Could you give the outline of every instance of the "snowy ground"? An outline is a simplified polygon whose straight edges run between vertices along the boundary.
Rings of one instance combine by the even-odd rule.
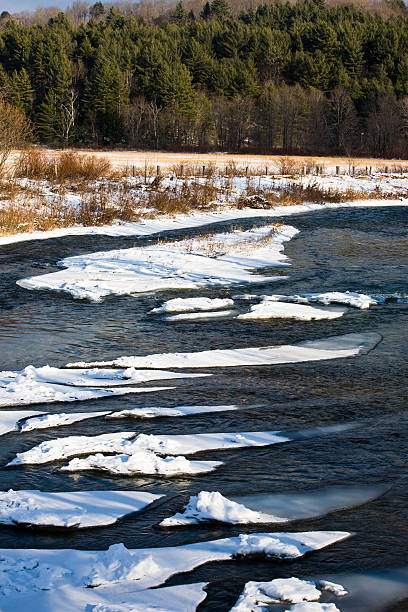
[[[236,537],[175,547],[132,550],[128,550],[121,544],[112,545],[107,551],[51,550],[39,550],[3,549],[0,559],[0,605],[3,612],[19,612],[34,609],[38,612],[49,612],[54,609],[63,612],[98,610],[144,610],[153,609],[157,591],[149,589],[163,584],[170,576],[191,570],[207,562],[233,559],[237,556],[263,554],[267,557],[288,559],[300,557],[306,553],[320,549],[349,537],[349,532],[324,532],[243,534]],[[178,593],[177,609],[174,600],[157,609],[165,611],[193,610],[203,596],[200,585],[194,604],[190,601],[188,608],[183,598],[183,588]],[[131,607],[139,596],[143,595],[146,607]],[[121,600],[125,601],[127,608],[120,607]]]

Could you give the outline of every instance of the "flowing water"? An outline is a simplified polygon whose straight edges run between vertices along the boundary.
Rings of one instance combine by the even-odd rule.
[[[258,559],[209,564],[170,580],[168,584],[209,581],[208,596],[199,611],[227,611],[233,605],[246,581],[295,576],[321,576],[397,567],[406,564],[408,499],[406,466],[408,446],[407,377],[407,305],[394,299],[365,311],[350,309],[342,319],[305,322],[286,320],[255,321],[223,320],[166,322],[146,312],[180,293],[172,292],[131,297],[111,297],[98,304],[73,300],[69,295],[25,290],[15,285],[17,279],[53,271],[58,260],[68,255],[155,243],[157,236],[141,240],[86,236],[18,243],[0,248],[0,370],[20,369],[29,364],[61,366],[70,361],[96,361],[127,355],[282,344],[354,332],[377,331],[384,339],[371,353],[348,359],[273,366],[217,369],[210,378],[170,381],[175,390],[72,404],[34,406],[43,412],[113,410],[155,405],[170,407],[185,404],[238,404],[240,411],[175,418],[109,421],[99,418],[58,429],[1,436],[0,465],[43,440],[77,434],[92,435],[124,430],[151,433],[187,433],[281,429],[290,432],[329,425],[354,423],[354,428],[268,447],[204,453],[201,458],[225,461],[214,473],[182,478],[145,477],[123,478],[94,473],[66,474],[54,471],[56,465],[0,471],[0,489],[37,489],[47,490],[138,489],[171,495],[170,500],[138,515],[129,516],[108,528],[63,533],[0,527],[0,547],[105,549],[111,544],[122,541],[129,548],[176,545],[258,531],[346,530],[355,534],[347,540],[298,560],[281,562]],[[291,217],[287,222],[301,231],[284,249],[292,264],[287,277],[268,284],[190,292],[184,296],[228,297],[246,291],[261,294],[356,290],[373,295],[398,296],[408,294],[408,209],[407,208],[341,209]],[[237,526],[209,524],[171,530],[157,527],[159,521],[179,510],[190,496],[202,490],[222,492],[226,497],[270,492],[305,491],[321,487],[382,484],[391,486],[381,497],[362,506],[313,519],[305,519],[276,528],[267,525]],[[231,223],[194,230],[194,234],[234,227]],[[163,235],[172,239],[192,234],[187,231]],[[255,220],[247,219],[238,226],[251,228]],[[239,301],[238,308],[248,308],[250,304]]]

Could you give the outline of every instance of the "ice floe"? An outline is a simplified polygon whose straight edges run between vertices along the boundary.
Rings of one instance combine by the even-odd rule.
[[[176,574],[189,571],[201,565],[212,561],[231,560],[237,557],[263,553],[266,557],[286,559],[295,558],[330,545],[349,537],[349,532],[317,531],[315,532],[242,534],[236,537],[175,547],[128,550],[123,544],[114,544],[106,551],[95,551],[67,549],[58,550],[2,549],[0,553],[0,605],[2,612],[24,612],[28,609],[34,609],[38,612],[48,612],[54,609],[63,612],[98,610],[90,606],[105,605],[99,611],[108,610],[111,605],[117,606],[123,600],[130,606],[133,602],[132,597],[138,594],[149,596],[151,587],[161,586],[167,579]],[[150,609],[135,607],[131,610]]]
[[[43,412],[37,411],[23,411],[20,410],[16,411],[0,411],[0,436],[19,429],[18,424],[21,421],[30,417],[37,417],[43,414]]]
[[[239,231],[218,234],[208,237],[149,246],[103,252],[66,258],[59,263],[66,269],[53,273],[19,280],[16,284],[27,289],[47,289],[67,292],[75,298],[98,301],[110,294],[127,295],[160,290],[179,289],[192,289],[201,287],[263,282],[276,279],[276,277],[256,274],[250,271],[284,264],[287,259],[283,252],[283,244],[297,234],[298,230],[291,226],[279,225],[268,225],[243,232]]]
[[[233,405],[226,405],[210,406],[206,405],[198,406],[178,406],[171,408],[155,406],[130,409],[110,413],[105,417],[108,419],[135,418],[177,417],[191,415],[238,410],[240,407]]]
[[[259,582],[251,581],[245,584],[245,588],[231,612],[265,612],[270,609],[270,604],[294,604],[289,611],[332,612],[340,612],[334,603],[322,603],[318,602],[322,594],[321,590],[318,589],[314,581],[302,580],[292,576],[291,578],[275,579],[268,582]],[[320,588],[325,584],[335,587],[337,592],[331,591],[335,594],[341,593],[341,596],[347,594],[347,591],[340,585],[329,583],[322,580],[319,584]]]
[[[216,461],[190,460],[181,455],[161,457],[149,450],[142,450],[136,452],[131,455],[121,454],[112,456],[108,456],[101,454],[94,454],[82,459],[78,458],[73,459],[66,465],[59,469],[64,472],[94,471],[103,471],[113,475],[128,476],[139,474],[169,476],[175,476],[185,474],[198,474],[210,472],[214,470],[222,464],[222,462]]]
[[[196,352],[161,353],[142,356],[123,356],[111,361],[93,362],[88,364],[84,362],[67,364],[76,367],[107,366],[146,368],[200,368],[270,365],[342,358],[366,353],[375,347],[381,340],[381,336],[373,331],[365,333],[355,333],[304,342],[294,345],[283,345],[212,350]]]
[[[25,433],[34,430],[57,427],[68,425],[87,419],[101,417],[110,414],[109,412],[90,412],[86,413],[70,413],[46,414],[36,417],[31,417],[22,424],[20,428],[20,432]]]
[[[252,432],[211,433],[178,435],[174,434],[170,435],[138,434],[134,432],[122,432],[92,436],[72,436],[45,441],[27,451],[18,454],[8,465],[13,466],[28,464],[40,464],[68,459],[82,455],[89,455],[93,453],[112,453],[128,455],[133,455],[140,451],[149,451],[163,455],[170,454],[192,454],[203,451],[263,446],[290,441],[290,439],[277,431],[250,431]]]
[[[278,295],[262,296],[264,302],[270,301],[275,302],[307,304],[312,303],[319,303],[324,305],[335,304],[340,304],[361,309],[367,309],[371,306],[379,303],[379,300],[374,297],[364,294],[348,291],[344,292],[332,291],[333,292],[317,293],[303,293],[301,294],[288,296],[284,295]]]
[[[372,500],[381,495],[389,489],[388,485],[363,485],[358,487],[337,486],[303,492],[283,493],[265,493],[242,496],[234,496],[224,497],[221,493],[202,491],[197,496],[191,496],[183,511],[163,520],[160,525],[166,527],[192,525],[213,520],[235,524],[240,523],[278,523],[321,516],[331,512],[360,505]]]
[[[193,312],[183,313],[177,314],[164,317],[164,320],[167,321],[174,322],[187,320],[208,319],[221,318],[226,317],[230,317],[236,314],[235,310],[226,310],[224,311]]]
[[[21,524],[35,526],[61,527],[68,528],[72,527],[85,528],[110,525],[127,514],[139,511],[164,496],[140,491],[92,491],[70,492],[44,492],[36,490],[26,490],[18,491],[10,490],[6,492],[0,492],[0,524]]]
[[[129,394],[160,391],[168,389],[172,387],[135,387],[130,385],[156,380],[167,380],[203,376],[207,374],[179,373],[157,370],[136,370],[132,368],[118,370],[112,369],[64,369],[47,366],[36,368],[31,365],[20,371],[0,372],[0,406],[27,405],[41,403],[66,402],[81,401]]]
[[[179,313],[218,310],[228,308],[234,305],[234,300],[227,298],[224,299],[220,298],[195,297],[193,298],[176,298],[164,302],[162,306],[153,309],[149,312],[153,314]]]
[[[281,301],[272,301],[268,299],[264,299],[258,304],[253,305],[248,313],[241,314],[236,318],[248,320],[255,319],[288,318],[307,321],[325,319],[333,319],[341,317],[345,313],[345,309],[323,309],[301,304],[280,302]]]
[[[320,580],[319,583],[319,587],[323,590],[333,593],[334,595],[338,597],[342,597],[348,594],[348,592],[342,585],[325,580]]]

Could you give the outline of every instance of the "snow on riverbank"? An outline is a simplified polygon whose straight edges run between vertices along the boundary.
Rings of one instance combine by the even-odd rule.
[[[166,527],[192,525],[213,520],[235,524],[244,523],[279,523],[321,516],[331,512],[364,504],[380,496],[388,490],[388,485],[370,485],[355,487],[336,486],[302,492],[286,493],[264,493],[241,496],[233,496],[225,497],[218,492],[211,492],[201,491],[197,496],[192,496],[183,511],[163,520],[160,525]]]
[[[290,438],[283,435],[278,431],[250,431],[252,432],[229,433],[212,433],[179,435],[175,434],[167,435],[141,434],[134,432],[122,432],[92,436],[72,436],[45,441],[25,452],[19,453],[7,466],[17,466],[27,464],[35,465],[64,460],[81,455],[89,455],[93,453],[111,453],[129,455],[133,455],[141,451],[150,451],[161,455],[172,454],[192,454],[203,451],[263,446],[290,441]]]
[[[334,603],[317,603],[322,595],[322,591],[318,589],[315,582],[300,579],[293,577],[289,578],[275,579],[268,582],[259,582],[251,581],[246,583],[244,590],[235,605],[230,612],[263,612],[269,609],[270,604],[296,604],[290,608],[290,612],[340,612]],[[319,586],[322,590],[331,591],[337,596],[342,596],[348,593],[342,586],[324,581],[320,581]]]
[[[112,545],[107,551],[47,550],[3,549],[0,556],[0,605],[2,612],[24,612],[28,609],[34,609],[38,612],[48,612],[52,610],[63,612],[98,610],[117,610],[119,602],[125,600],[129,610],[146,609],[150,608],[132,608],[133,596],[142,595],[148,605],[150,594],[154,597],[157,591],[148,589],[162,584],[173,575],[191,570],[210,561],[232,560],[236,557],[263,553],[266,557],[287,559],[298,558],[307,553],[329,546],[350,536],[349,532],[319,531],[298,533],[270,533],[242,534],[236,537],[175,547],[128,550],[123,544]],[[179,599],[180,610],[188,610]],[[166,612],[173,608],[165,607]]]
[[[237,349],[224,349],[185,353],[161,353],[143,356],[123,356],[111,361],[105,361],[88,363],[82,362],[68,364],[68,367],[83,367],[102,366],[146,368],[201,368],[249,366],[271,365],[312,361],[350,357],[369,352],[381,341],[381,336],[373,331],[368,333],[350,334],[303,342],[296,345],[284,345],[257,347],[252,347]]]
[[[10,490],[6,492],[0,492],[0,524],[24,524],[29,525],[68,528],[72,527],[85,528],[110,525],[114,523],[121,517],[127,514],[139,511],[164,496],[138,491],[90,491],[53,493],[34,490],[28,490],[16,491]]]
[[[204,374],[178,373],[165,371],[146,370],[142,371],[129,368],[124,370],[106,369],[61,369],[48,366],[37,368],[31,365],[21,371],[9,372],[0,372],[0,407],[41,403],[66,402],[80,401],[139,393],[161,391],[171,389],[171,387],[134,387],[129,385],[156,380],[162,380],[188,378],[208,375]]]
[[[159,290],[182,289],[273,281],[277,277],[254,274],[251,271],[273,266],[283,265],[287,258],[283,253],[283,244],[297,234],[298,230],[291,226],[279,225],[268,225],[243,232],[239,231],[217,234],[212,236],[150,246],[102,252],[63,259],[59,264],[67,269],[49,274],[27,278],[17,281],[18,286],[28,289],[45,289],[67,292],[75,298],[97,301],[109,295],[128,295]]]

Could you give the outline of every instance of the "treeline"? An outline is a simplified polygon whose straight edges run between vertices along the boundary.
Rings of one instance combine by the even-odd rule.
[[[390,0],[397,13],[387,18],[353,6],[328,6],[321,0],[309,0],[293,3],[274,2],[234,14],[226,0],[210,0],[199,11],[188,10],[181,0],[167,17],[150,20],[121,14],[114,6],[107,10],[100,2],[90,7],[88,18],[76,26],[64,13],[59,13],[45,24],[23,25],[3,12],[0,21],[0,90],[4,98],[25,113],[33,122],[37,141],[51,145],[122,146],[135,148],[208,149],[325,153],[361,153],[379,156],[406,156],[408,151],[408,14],[402,0]]]

